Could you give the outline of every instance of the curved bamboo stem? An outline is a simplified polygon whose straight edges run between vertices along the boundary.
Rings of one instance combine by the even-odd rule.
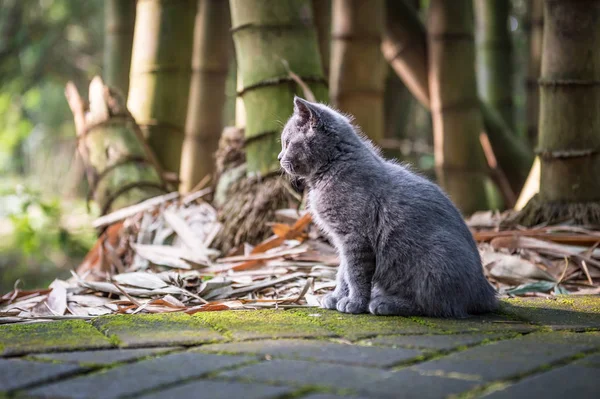
[[[417,14],[401,1],[388,0],[386,29],[382,46],[382,51],[386,59],[418,100],[426,107],[430,108],[429,97],[429,83],[427,75],[424,71],[429,71],[428,48],[425,27],[418,18]],[[526,179],[533,160],[533,155],[527,145],[514,135],[498,113],[482,102],[480,106],[483,117],[483,122],[499,166],[506,176],[514,192],[518,192]]]

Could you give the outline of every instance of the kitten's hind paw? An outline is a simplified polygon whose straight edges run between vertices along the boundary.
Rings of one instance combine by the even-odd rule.
[[[404,299],[393,297],[387,297],[376,297],[371,300],[369,304],[369,312],[375,315],[392,315],[405,316],[417,314],[416,310],[412,309],[409,305]]]
[[[345,313],[357,314],[362,313],[367,313],[368,309],[368,300],[360,300],[352,299],[347,297],[339,300],[336,307],[338,311]]]
[[[335,310],[338,302],[341,299],[335,295],[333,294],[335,293],[330,293],[322,297],[320,302],[322,308],[331,309]]]

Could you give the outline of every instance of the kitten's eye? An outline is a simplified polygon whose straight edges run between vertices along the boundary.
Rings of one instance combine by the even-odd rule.
[[[288,139],[286,139],[284,143],[284,147],[287,148],[289,145],[290,140]]]

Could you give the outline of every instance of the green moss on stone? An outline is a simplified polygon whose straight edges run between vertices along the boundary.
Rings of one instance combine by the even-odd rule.
[[[32,353],[59,351],[81,349],[87,349],[108,348],[113,346],[108,339],[87,322],[80,320],[70,320],[55,322],[7,325],[0,326],[0,355],[16,355]]]
[[[219,341],[224,338],[201,320],[182,313],[170,313],[168,314],[136,315],[125,315],[105,316],[95,319],[93,323],[100,330],[109,337],[110,341],[122,347],[158,346],[177,345],[192,345]]]
[[[430,328],[447,334],[464,333],[487,333],[510,332],[527,332],[533,330],[534,326],[515,320],[513,317],[499,314],[487,314],[483,315],[473,316],[462,319],[456,319],[434,318],[426,317],[412,318],[420,323]]]
[[[501,305],[501,311],[506,314],[525,320],[545,326],[554,327],[560,327],[586,329],[600,328],[600,296],[559,296],[555,298],[513,298],[504,300]]]
[[[392,316],[388,317],[384,316],[376,316],[369,314],[354,315],[341,313],[333,310],[321,309],[298,309],[293,311],[300,316],[307,318],[342,337],[352,340],[373,336],[389,334],[420,334],[436,332],[426,325],[418,323],[408,318]]]
[[[292,310],[258,310],[254,311],[233,311],[211,312],[202,312],[196,313],[193,317],[197,318],[204,321],[229,338],[236,339],[265,338],[306,337],[331,336],[332,332],[324,328],[314,321],[304,315]]]

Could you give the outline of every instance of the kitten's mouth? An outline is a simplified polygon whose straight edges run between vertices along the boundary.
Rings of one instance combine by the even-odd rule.
[[[286,173],[290,175],[295,175],[293,165],[288,161],[281,161],[280,163],[281,167]]]

